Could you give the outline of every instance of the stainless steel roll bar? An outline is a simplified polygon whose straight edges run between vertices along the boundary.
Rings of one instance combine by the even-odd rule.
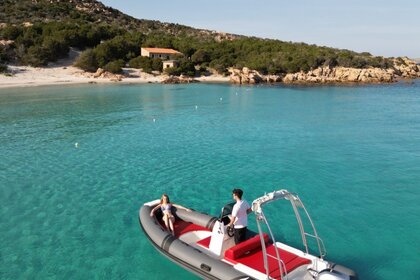
[[[320,258],[322,259],[326,254],[326,250],[323,241],[318,235],[315,226],[304,205],[297,194],[288,191],[284,189],[280,190],[274,191],[256,199],[252,203],[252,209],[255,214],[259,233],[261,241],[264,259],[264,266],[266,270],[267,279],[270,279],[266,248],[261,227],[261,223],[264,223],[267,227],[270,237],[274,244],[276,243],[275,238],[269,225],[262,208],[263,205],[282,199],[289,200],[291,204],[299,226],[303,244],[305,247],[307,255],[309,252],[309,248],[307,242],[307,236],[315,239],[317,243]],[[280,279],[287,279],[287,272],[286,267],[279,254],[277,247],[276,245],[276,257],[270,256],[276,258],[278,262],[280,273]],[[314,234],[311,234],[306,232],[299,212],[299,208],[303,209],[311,225]]]

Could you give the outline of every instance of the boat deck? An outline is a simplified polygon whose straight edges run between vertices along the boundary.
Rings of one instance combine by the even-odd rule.
[[[241,270],[254,270],[265,275],[266,271],[264,264],[263,252],[261,246],[261,241],[259,235],[234,246],[225,251],[223,260],[235,267]],[[279,254],[285,265],[287,273],[289,273],[298,268],[311,263],[310,259],[299,256],[282,248],[277,247]],[[274,279],[280,279],[280,271],[276,254],[276,246],[268,241],[268,236],[265,235],[267,259],[270,277]],[[174,224],[175,237],[179,237],[186,234],[196,232],[202,232],[204,231],[210,233],[210,230],[204,227],[188,222],[181,220],[177,220]],[[210,244],[211,236],[207,236],[194,242],[197,243],[196,244],[208,250]],[[162,227],[165,228],[164,224],[161,223]],[[283,276],[285,273],[283,270]]]
[[[225,252],[225,260],[226,260],[236,265],[239,264],[251,268],[264,274],[266,274],[266,270],[264,264],[264,260],[260,236],[258,235],[231,248]],[[285,265],[287,273],[289,273],[299,267],[311,263],[311,260],[297,255],[284,249],[277,247],[279,254]],[[264,235],[266,246],[268,268],[270,277],[276,279],[280,279],[280,271],[276,251],[276,245],[272,244],[268,241],[268,236]],[[285,274],[284,270],[282,274]]]

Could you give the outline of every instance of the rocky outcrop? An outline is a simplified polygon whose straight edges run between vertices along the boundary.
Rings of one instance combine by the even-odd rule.
[[[333,83],[391,83],[403,78],[420,78],[420,65],[406,57],[393,59],[394,64],[392,68],[385,69],[372,67],[363,69],[343,67],[321,67],[305,72],[289,73],[283,76],[279,75],[264,75],[255,70],[251,70],[246,67],[239,69],[232,68],[228,69],[230,73],[230,82],[237,84],[256,84],[264,82],[269,83],[281,82],[289,84],[298,83],[320,84]]]
[[[406,57],[402,57],[398,58],[394,58],[393,63],[394,61],[394,67],[396,71],[397,75],[401,76],[403,78],[415,78],[420,77],[420,65],[418,65],[415,61],[411,60]]]
[[[95,73],[84,72],[82,75],[89,78],[109,79],[111,81],[116,81],[114,82],[122,81],[122,79],[126,76],[119,74],[114,74],[104,70],[105,69],[100,68],[99,67]]]
[[[283,83],[360,83],[358,82],[367,83],[390,83],[395,81],[394,69],[388,69],[372,68],[362,69],[342,67],[337,67],[333,68],[327,67],[322,67],[308,72],[288,73],[283,79]]]
[[[277,75],[264,75],[258,72],[259,71],[251,70],[245,66],[244,68],[240,69],[231,68],[227,70],[231,73],[230,76],[230,80],[232,83],[239,84],[258,84],[264,82],[264,83],[268,83],[281,82],[282,78],[281,76]]]
[[[176,84],[193,83],[197,83],[198,81],[193,78],[182,76],[179,77],[175,76],[169,76],[161,81],[161,83],[166,84]]]

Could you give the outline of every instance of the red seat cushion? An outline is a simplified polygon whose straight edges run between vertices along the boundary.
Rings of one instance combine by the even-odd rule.
[[[175,237],[176,236],[180,236],[186,233],[194,231],[210,231],[210,230],[204,227],[188,222],[181,220],[177,220],[174,224]]]
[[[209,229],[192,223],[191,222],[187,222],[183,220],[176,220],[174,224],[174,228],[175,236],[178,237],[186,233],[193,231],[210,231]],[[163,221],[161,220],[159,220],[159,222],[162,227],[162,228],[167,230],[165,225]]]
[[[278,250],[280,257],[283,261],[286,264],[291,261],[298,257],[294,254],[290,252],[283,250],[282,251],[279,247]],[[275,247],[272,243],[271,245],[267,247],[267,254],[277,258]]]
[[[256,236],[238,244],[225,251],[225,258],[232,260],[236,260],[241,257],[245,255],[250,253],[252,251],[261,249],[261,240],[259,235],[256,235]],[[267,243],[269,239],[268,235],[264,233],[264,241]]]
[[[263,254],[261,248],[246,255],[244,255],[235,260],[235,263],[240,263],[253,269],[265,274],[266,270],[264,266],[264,261]],[[282,249],[278,248],[279,255],[285,264],[288,273],[302,265],[312,263],[309,259],[304,258]],[[274,244],[269,244],[266,249],[268,257],[267,256],[268,268],[270,277],[276,279],[280,279],[280,271]]]
[[[286,268],[288,272],[292,271],[298,267],[305,264],[310,264],[311,262],[311,260],[305,258],[299,257],[297,257],[291,261],[287,263],[284,264],[286,264]]]

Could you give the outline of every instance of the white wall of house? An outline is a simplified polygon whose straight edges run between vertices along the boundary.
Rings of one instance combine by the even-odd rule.
[[[178,63],[175,61],[163,61],[163,69],[165,69],[178,66]]]
[[[149,56],[149,54],[150,56],[149,51],[145,50],[147,49],[141,48],[141,56],[151,57]]]

